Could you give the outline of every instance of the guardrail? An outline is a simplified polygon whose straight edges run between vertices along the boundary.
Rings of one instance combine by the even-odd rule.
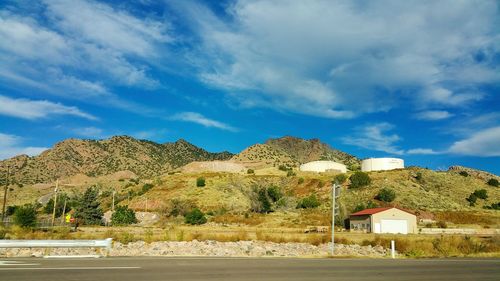
[[[107,254],[111,250],[112,242],[112,238],[108,238],[104,240],[0,240],[0,248],[106,248]]]

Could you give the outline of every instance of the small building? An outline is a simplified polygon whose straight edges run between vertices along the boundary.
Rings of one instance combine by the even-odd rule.
[[[347,170],[346,166],[343,164],[332,161],[313,161],[301,165],[299,169],[301,170],[299,171],[320,172],[327,172],[332,171],[336,172],[345,173]]]
[[[374,171],[381,171],[399,169],[403,169],[404,167],[404,160],[399,158],[370,158],[362,161],[361,166],[361,170],[365,172]]]
[[[417,233],[417,220],[415,215],[405,210],[394,207],[384,207],[380,208],[367,209],[354,213],[350,215],[350,231],[359,231],[377,233],[387,233],[400,234]]]

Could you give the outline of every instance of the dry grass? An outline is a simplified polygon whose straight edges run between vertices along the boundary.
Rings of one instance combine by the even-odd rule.
[[[258,225],[264,222],[265,218],[263,215],[257,214],[240,215],[234,214],[226,214],[222,215],[216,216],[211,219],[212,222],[224,224],[240,224],[249,225],[253,226]]]
[[[434,213],[435,220],[439,221],[443,221],[450,222],[456,224],[477,224],[485,226],[499,226],[500,220],[493,211],[490,214],[467,211],[458,212],[454,211],[449,211],[447,212],[438,212]]]

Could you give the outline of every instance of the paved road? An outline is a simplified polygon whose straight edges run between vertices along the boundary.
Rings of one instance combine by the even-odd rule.
[[[0,259],[0,280],[5,281],[45,280],[56,281],[64,280],[121,281],[191,280],[334,280],[455,280],[500,280],[500,259],[428,259],[424,260],[324,259],[248,258],[141,258],[67,259]]]

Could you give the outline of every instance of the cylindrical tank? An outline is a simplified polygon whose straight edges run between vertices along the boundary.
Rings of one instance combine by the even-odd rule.
[[[333,171],[337,171],[343,173],[345,173],[347,170],[346,166],[340,163],[339,163],[332,161],[312,161],[314,162],[309,162],[301,165],[300,167],[300,171],[322,172]]]
[[[395,158],[370,158],[362,161],[361,166],[361,170],[366,172],[371,171],[381,171],[386,170],[403,169],[404,167],[404,161],[403,159]]]

